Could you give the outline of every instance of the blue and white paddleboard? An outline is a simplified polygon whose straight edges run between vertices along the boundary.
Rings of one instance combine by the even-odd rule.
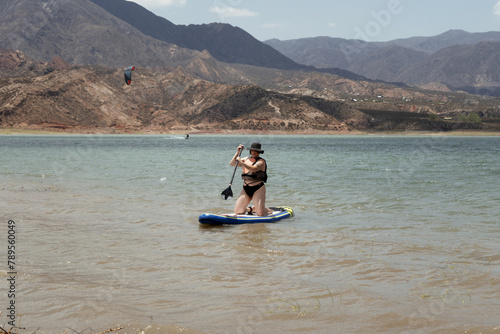
[[[243,215],[227,214],[213,214],[205,213],[199,216],[199,223],[203,224],[216,225],[232,225],[237,224],[260,223],[273,223],[285,218],[293,217],[294,213],[292,207],[270,207],[273,211],[273,213],[267,216],[248,215],[248,214]]]

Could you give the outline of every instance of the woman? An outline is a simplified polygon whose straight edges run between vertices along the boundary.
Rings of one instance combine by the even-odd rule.
[[[259,156],[265,151],[261,149],[261,143],[253,143],[249,149],[251,156],[243,158],[240,157],[240,152],[244,149],[244,145],[239,145],[236,153],[230,162],[231,166],[235,166],[237,162],[239,166],[243,167],[242,179],[244,179],[243,188],[236,202],[234,210],[234,214],[242,214],[247,213],[251,214],[255,213],[260,216],[267,216],[271,211],[265,207],[265,202],[266,190],[265,183],[267,180],[267,165],[265,160]],[[254,204],[254,207],[247,207],[252,200]]]

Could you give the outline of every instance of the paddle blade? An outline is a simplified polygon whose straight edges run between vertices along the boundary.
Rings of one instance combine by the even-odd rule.
[[[221,198],[225,200],[229,200],[228,199],[233,197],[233,193],[230,185],[228,188],[224,190],[221,194]]]

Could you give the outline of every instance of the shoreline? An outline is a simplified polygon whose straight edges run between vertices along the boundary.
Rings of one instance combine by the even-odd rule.
[[[91,128],[87,129],[73,129],[69,131],[60,129],[34,128],[0,128],[0,136],[5,135],[101,135],[181,135],[185,136],[186,134],[193,135],[288,135],[319,136],[323,135],[328,136],[342,136],[347,135],[356,136],[354,135],[375,136],[379,135],[388,136],[500,136],[500,132],[490,131],[467,130],[445,131],[403,131],[399,132],[377,131],[361,131],[357,130],[351,131],[305,131],[259,130],[224,130],[202,131],[181,131],[177,130],[165,131],[144,131],[108,128],[104,129]]]

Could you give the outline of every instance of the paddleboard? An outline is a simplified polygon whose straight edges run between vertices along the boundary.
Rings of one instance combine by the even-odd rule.
[[[285,218],[293,217],[294,213],[292,208],[284,206],[285,207],[270,207],[273,211],[273,213],[267,216],[250,215],[246,214],[242,215],[228,214],[216,214],[204,213],[199,216],[199,224],[218,225],[234,225],[238,224],[259,223],[273,223]]]

